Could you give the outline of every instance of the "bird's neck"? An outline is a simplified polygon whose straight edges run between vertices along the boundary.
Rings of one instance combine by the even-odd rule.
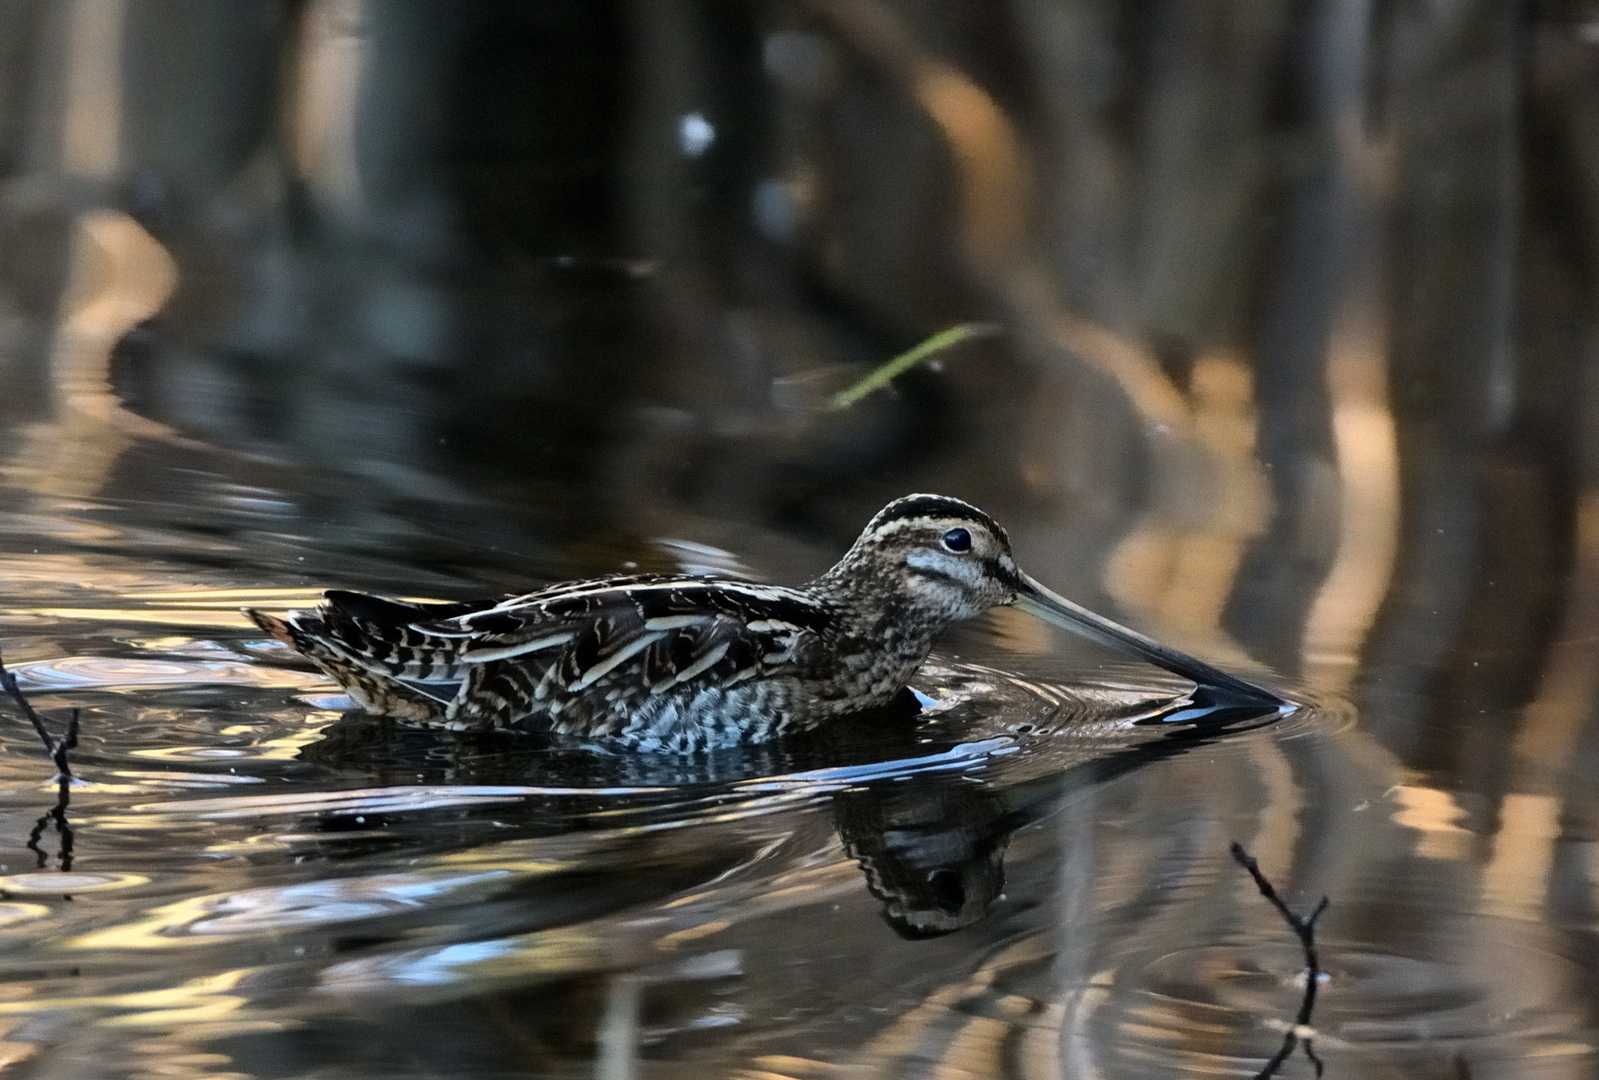
[[[954,620],[908,589],[903,567],[887,565],[880,559],[867,557],[853,558],[853,552],[804,588],[832,613],[839,637],[854,639],[884,654],[914,658],[917,663],[925,657],[936,639]]]

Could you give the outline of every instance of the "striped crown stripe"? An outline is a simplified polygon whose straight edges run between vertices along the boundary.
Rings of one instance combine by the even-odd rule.
[[[973,522],[981,525],[1002,541],[1006,541],[1005,531],[992,517],[974,506],[953,497],[930,494],[914,494],[894,501],[878,513],[867,526],[868,533],[877,531],[894,522],[915,518],[944,519]]]

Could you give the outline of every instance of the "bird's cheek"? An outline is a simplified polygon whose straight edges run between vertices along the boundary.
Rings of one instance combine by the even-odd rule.
[[[993,608],[998,600],[986,590],[975,590],[968,593],[966,597],[968,612],[964,617],[969,618],[975,618],[984,614]]]
[[[985,592],[983,599],[985,610],[994,607],[1012,605],[1016,599],[1016,594],[1013,590],[994,582]]]

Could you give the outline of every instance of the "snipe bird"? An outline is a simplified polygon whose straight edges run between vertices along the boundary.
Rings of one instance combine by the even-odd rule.
[[[313,660],[365,710],[413,723],[451,728],[550,731],[639,750],[682,753],[759,742],[885,704],[900,693],[946,627],[1009,604],[1194,681],[1210,703],[1270,710],[1289,707],[1278,695],[1161,644],[1053,593],[1017,568],[1005,530],[986,513],[958,499],[919,493],[898,499],[879,512],[837,564],[810,583],[795,588],[695,576],[619,576],[559,584],[516,597],[472,603],[413,603],[346,591],[327,591],[325,606],[280,618],[249,608],[245,612],[267,633]]]

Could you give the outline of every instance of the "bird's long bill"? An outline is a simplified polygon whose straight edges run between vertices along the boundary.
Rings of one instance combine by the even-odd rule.
[[[1015,605],[1047,622],[1124,652],[1130,653],[1147,662],[1192,681],[1209,691],[1212,702],[1221,705],[1281,709],[1292,704],[1270,691],[1227,673],[1198,659],[1163,645],[1148,637],[1091,611],[1051,591],[1024,573]]]

